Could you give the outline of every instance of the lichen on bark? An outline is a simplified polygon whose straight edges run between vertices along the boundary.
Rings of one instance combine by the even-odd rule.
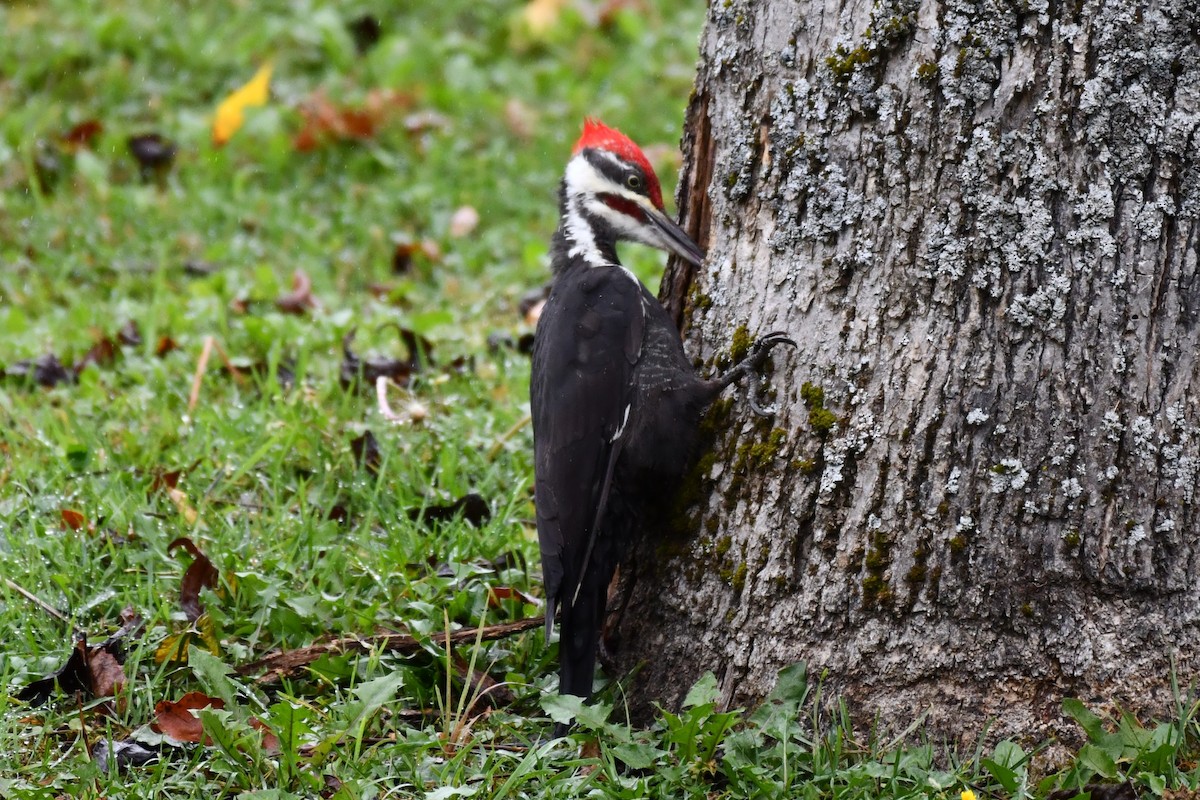
[[[1200,553],[1195,488],[1200,477],[1200,369],[1194,346],[1200,303],[1200,8],[1188,0],[1130,4],[992,0],[837,2],[717,0],[711,7],[687,129],[680,201],[687,227],[709,250],[706,265],[692,274],[673,265],[664,279],[664,301],[683,320],[688,348],[703,362],[715,363],[733,326],[745,324],[750,335],[786,329],[801,345],[776,359],[777,417],[752,441],[753,419],[741,401],[728,406],[723,430],[715,432],[703,491],[691,496],[695,529],[666,560],[641,562],[619,656],[625,667],[644,660],[634,699],[676,701],[701,671],[717,669],[728,703],[749,703],[766,694],[779,667],[803,659],[867,715],[906,725],[915,709],[929,708],[934,729],[968,734],[995,716],[994,734],[1038,735],[1057,724],[1059,699],[1075,692],[1152,706],[1174,656],[1181,674],[1194,675],[1200,634]],[[700,542],[724,542],[717,566],[700,552]],[[763,435],[777,439],[768,459],[751,455]],[[737,460],[756,463],[752,474],[738,476]]]

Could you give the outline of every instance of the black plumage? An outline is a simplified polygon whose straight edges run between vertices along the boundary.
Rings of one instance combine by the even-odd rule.
[[[617,259],[615,244],[620,239],[640,241],[674,252],[697,266],[703,257],[699,249],[664,213],[656,177],[638,148],[617,132],[589,121],[564,179],[560,195],[560,224],[550,251],[555,280],[538,324],[533,353],[531,399],[535,452],[535,499],[549,627],[557,610],[560,624],[560,692],[586,697],[591,695],[597,640],[603,619],[608,585],[649,503],[665,503],[691,461],[701,416],[720,391],[741,376],[759,369],[774,345],[791,341],[778,333],[763,337],[740,364],[712,381],[699,377],[683,349],[678,331],[660,303]]]

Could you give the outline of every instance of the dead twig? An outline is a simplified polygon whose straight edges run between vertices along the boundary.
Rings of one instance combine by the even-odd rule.
[[[205,337],[202,349],[193,378],[186,413],[190,417],[198,403],[200,390],[203,378],[206,372],[207,366],[216,338],[210,335]]]
[[[6,586],[40,608],[53,617],[64,623],[70,623],[69,618],[46,602],[42,600],[31,592],[25,589],[6,577],[4,580]]]
[[[291,651],[276,651],[257,661],[240,666],[236,671],[240,676],[263,672],[255,681],[259,684],[268,684],[292,675],[297,671],[325,655],[349,652],[369,652],[377,649],[407,655],[416,654],[423,649],[420,639],[408,633],[391,633],[364,637],[346,637],[318,643]],[[513,622],[494,625],[479,629],[464,629],[450,633],[444,639],[450,645],[479,640],[491,641],[535,629],[544,624],[544,616],[538,616]]]

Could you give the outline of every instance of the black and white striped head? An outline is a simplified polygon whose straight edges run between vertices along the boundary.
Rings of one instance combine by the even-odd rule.
[[[642,150],[624,134],[595,120],[587,119],[567,167],[563,182],[563,231],[571,241],[571,252],[597,264],[606,262],[601,253],[617,240],[636,241],[677,255],[698,267],[704,259],[703,252],[665,212],[658,178]]]

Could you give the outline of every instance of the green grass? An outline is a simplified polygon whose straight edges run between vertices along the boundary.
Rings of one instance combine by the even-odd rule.
[[[0,630],[0,795],[18,797],[570,797],[957,796],[966,787],[1011,798],[1126,776],[1149,790],[1197,784],[1183,765],[1196,734],[1185,702],[1173,728],[1081,721],[1092,741],[1070,768],[1039,785],[1028,774],[1029,754],[1013,744],[959,758],[945,748],[855,737],[846,719],[821,719],[803,671],[786,671],[775,701],[753,714],[716,712],[711,681],[699,684],[679,716],[664,713],[651,731],[635,731],[605,718],[619,691],[584,709],[553,697],[555,655],[538,632],[453,649],[456,657],[504,683],[513,696],[483,717],[438,636],[538,614],[520,595],[492,603],[493,588],[540,593],[531,506],[526,355],[487,346],[490,334],[526,334],[517,300],[544,282],[558,177],[585,113],[599,116],[641,142],[675,148],[704,12],[686,2],[633,3],[599,26],[570,10],[542,37],[521,27],[521,2],[370,3],[58,2],[0,4],[0,368],[0,576]],[[60,692],[36,708],[14,699],[16,691],[65,663],[76,629],[96,644],[118,629],[126,607],[142,615],[146,633],[128,644],[124,703]],[[421,421],[396,425],[379,416],[372,392],[340,386],[341,338],[357,327],[356,352],[403,356],[397,325],[429,338],[433,363],[391,396],[394,407],[417,401],[428,413]],[[88,753],[102,739],[149,738],[156,704],[191,691],[226,699],[226,709],[201,713],[212,745],[168,746],[155,764],[104,774]],[[406,104],[368,141],[333,143],[302,154],[293,147],[301,102],[317,91],[354,106],[382,87],[404,93]],[[417,634],[420,652],[327,656],[275,685],[228,672],[280,648],[297,649],[327,636],[368,636],[389,629]],[[181,535],[196,541],[222,577],[202,593],[212,653],[197,635],[187,664],[157,658],[160,647],[196,627],[180,609],[180,583],[191,558],[167,546]],[[222,150],[209,143],[212,109],[268,59],[275,64],[271,99]],[[132,321],[142,338],[52,389],[15,375],[19,362],[54,354],[68,366]],[[410,511],[470,493],[485,497],[492,515],[483,525],[413,522]],[[179,148],[169,172],[143,175],[125,147],[129,135],[158,132]],[[321,308],[297,317],[275,309],[297,269],[309,276]],[[600,742],[594,751],[545,743],[551,720],[572,716]],[[394,244],[429,239],[443,254],[393,274]],[[347,24],[370,11],[384,23],[379,42],[360,56]],[[237,380],[214,351],[190,408],[200,354],[210,336],[240,369]],[[369,429],[380,443],[377,473],[357,463],[352,442]],[[464,204],[479,210],[480,225],[464,238],[449,235],[450,215]],[[89,148],[72,150],[60,138],[87,119],[104,128]],[[657,275],[660,257],[630,247],[625,256],[647,281]],[[266,752],[251,719],[265,722],[282,740],[278,752]],[[20,586],[68,616],[65,623],[10,587]],[[669,194],[676,167],[668,156],[659,168]],[[180,470],[174,496],[156,480]],[[412,114],[439,122],[414,132]]]

